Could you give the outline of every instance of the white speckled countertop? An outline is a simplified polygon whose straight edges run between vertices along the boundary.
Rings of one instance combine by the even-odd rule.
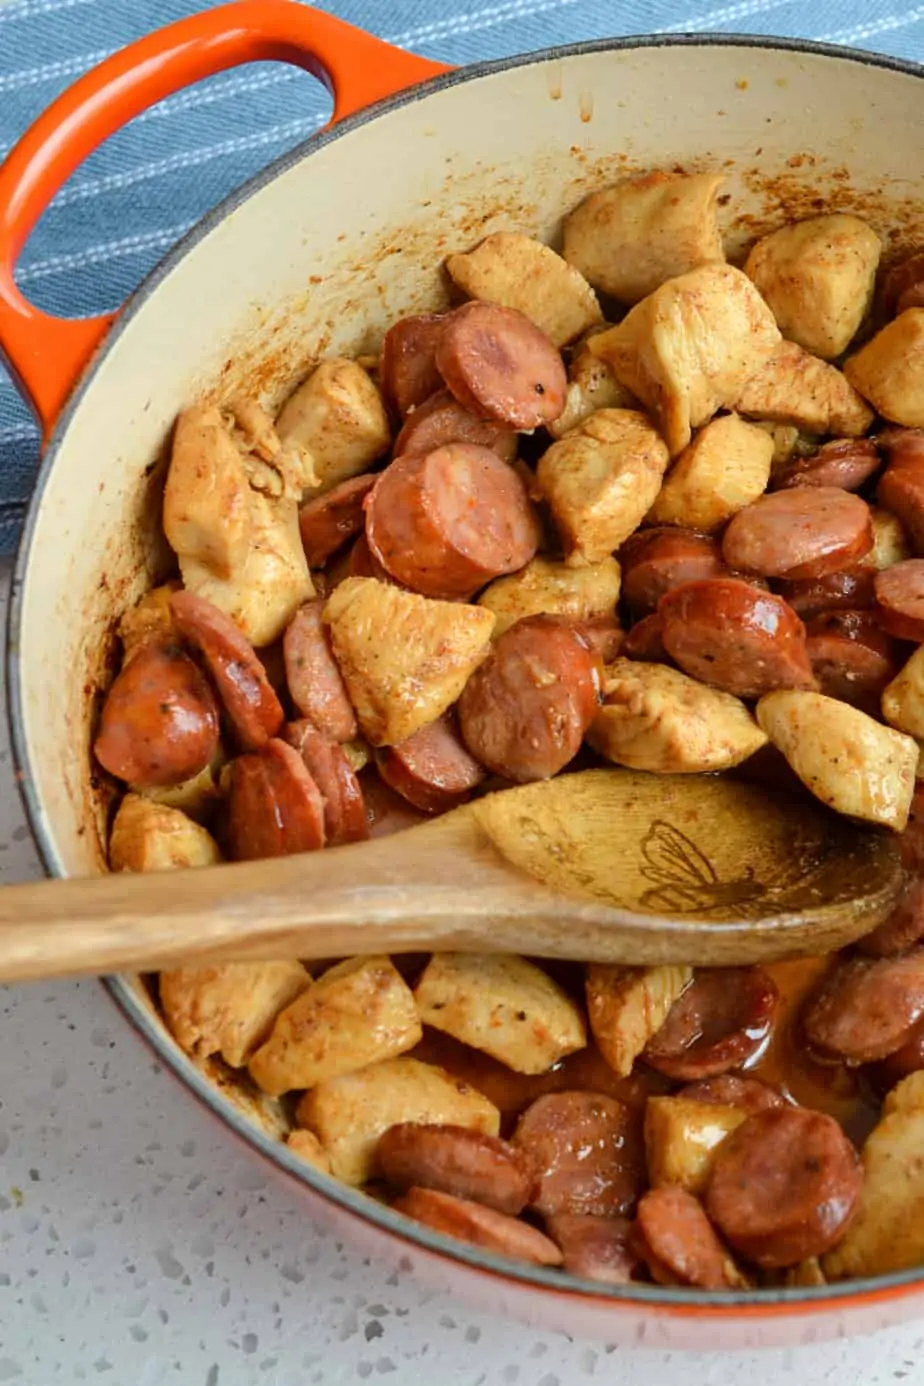
[[[89,1381],[124,1386],[329,1386],[382,1378],[404,1384],[426,1377],[445,1386],[573,1386],[594,1380],[643,1386],[729,1386],[743,1380],[811,1386],[825,1381],[878,1386],[924,1382],[924,1323],[850,1342],[758,1354],[702,1355],[629,1352],[527,1329],[477,1313],[410,1277],[369,1261],[315,1228],[288,1189],[276,1183],[155,1063],[96,983],[6,988],[0,997],[0,1383],[33,1386]],[[0,878],[11,882],[40,872],[14,787],[5,723],[0,731]],[[0,563],[0,619],[5,619],[9,566]]]

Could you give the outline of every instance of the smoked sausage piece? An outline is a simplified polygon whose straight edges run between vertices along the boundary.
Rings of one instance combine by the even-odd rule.
[[[860,951],[870,956],[881,957],[896,956],[905,952],[924,937],[924,879],[909,875],[897,905],[887,919],[857,943]]]
[[[854,1065],[883,1059],[902,1046],[924,1013],[924,949],[899,957],[874,958],[866,957],[838,958],[807,1002],[802,1017],[802,1031],[809,1045],[821,1058],[832,1057]]]
[[[338,742],[350,740],[358,734],[355,714],[330,646],[322,617],[325,602],[318,600],[304,604],[292,619],[285,633],[283,647],[287,683],[292,700],[297,710],[327,736]]]
[[[345,543],[363,529],[364,519],[363,502],[377,479],[375,474],[364,474],[342,482],[323,495],[304,504],[299,511],[299,523],[301,538],[309,568],[318,568]]]
[[[530,1200],[533,1182],[524,1154],[504,1140],[471,1129],[453,1125],[417,1124],[408,1122],[392,1126],[383,1133],[377,1147],[377,1163],[380,1173],[388,1183],[399,1189],[427,1188],[471,1200],[512,1216],[519,1215]]]
[[[910,559],[901,561],[875,575],[874,588],[880,622],[885,631],[899,639],[920,643],[924,642],[924,559]]]
[[[907,529],[917,554],[924,552],[924,430],[893,427],[885,430],[878,436],[878,442],[886,455],[887,467],[877,486],[877,500],[880,505],[893,512]]]
[[[873,548],[874,534],[869,506],[863,500],[836,486],[795,487],[765,495],[735,515],[725,530],[722,543],[723,558],[730,568],[771,577],[795,579],[820,577],[855,563]]]
[[[375,767],[371,766],[363,770],[359,778],[365,802],[369,838],[388,836],[415,826],[426,820],[422,812],[414,808],[381,779]]]
[[[885,1059],[869,1067],[867,1074],[874,1088],[881,1093],[885,1093],[897,1083],[910,1074],[924,1069],[924,1020],[912,1030],[909,1037],[901,1047]]]
[[[763,1268],[789,1267],[828,1250],[842,1237],[857,1206],[861,1187],[861,1168],[854,1148],[834,1118],[809,1109],[789,1107],[751,1115],[717,1147],[704,1203],[709,1216],[734,1250]]]
[[[446,315],[422,314],[400,319],[392,325],[383,338],[379,362],[379,383],[384,399],[393,412],[402,417],[442,387],[442,381],[435,359],[436,346],[446,320]]]
[[[178,784],[199,774],[209,763],[218,748],[219,712],[211,687],[198,666],[175,643],[149,641],[134,653],[110,686],[103,705],[94,746],[95,757],[107,772],[139,788]]]
[[[365,804],[359,781],[339,743],[324,735],[308,719],[286,724],[284,738],[299,754],[321,794],[324,810],[325,841],[333,846],[364,840],[369,836]]]
[[[881,315],[886,319],[894,318],[908,308],[924,306],[924,250],[917,250],[890,266],[883,276],[878,298]]]
[[[643,1254],[648,1262],[653,1278],[660,1283],[689,1285],[704,1289],[719,1289],[742,1285],[742,1279],[711,1225],[698,1199],[679,1185],[665,1185],[648,1191],[639,1202],[637,1220]]]
[[[621,652],[625,634],[617,619],[610,615],[602,614],[582,619],[572,619],[572,625],[575,631],[598,656],[604,665],[613,662]]]
[[[441,813],[464,802],[485,777],[485,772],[462,743],[451,718],[445,715],[436,721],[422,728],[405,741],[394,746],[375,750],[376,763],[383,780],[417,808],[427,813]]]
[[[457,705],[462,739],[475,760],[495,774],[520,784],[552,777],[575,757],[599,706],[602,669],[599,660],[567,620],[546,614],[521,619],[502,633],[489,656],[471,675]]]
[[[393,458],[412,453],[426,453],[453,442],[469,443],[488,448],[506,462],[512,462],[517,453],[518,439],[515,431],[491,420],[479,418],[468,412],[448,390],[440,390],[409,413],[395,442]]]
[[[372,577],[382,581],[395,582],[391,576],[372,554],[364,533],[357,538],[350,551],[348,570],[348,576]]]
[[[254,860],[316,850],[323,847],[325,840],[323,800],[317,786],[297,752],[282,740],[272,739],[260,751],[240,756],[230,763],[228,806],[228,832],[229,854],[233,860]]]
[[[834,487],[853,492],[859,490],[877,471],[882,460],[874,440],[866,438],[836,440],[825,444],[813,456],[796,458],[776,475],[773,482],[773,489],[778,490],[801,486]]]
[[[625,635],[620,652],[625,657],[645,662],[671,662],[663,643],[663,622],[660,614],[654,613],[636,622]]]
[[[640,1263],[637,1241],[633,1234],[633,1224],[626,1218],[563,1213],[547,1218],[546,1230],[562,1251],[564,1271],[573,1275],[613,1285],[630,1283]]]
[[[793,608],[803,621],[837,610],[859,611],[873,608],[875,600],[874,571],[859,567],[849,568],[814,579],[780,580],[775,583],[775,591]]]
[[[672,1006],[663,1024],[644,1049],[643,1057],[650,1066],[670,1077],[684,1082],[714,1077],[740,1067],[763,1047],[771,1031],[779,999],[777,987],[768,974],[758,967],[697,969],[691,982]]]
[[[380,477],[366,501],[366,537],[372,554],[393,578],[411,590],[432,598],[466,599],[493,578],[520,569],[535,555],[539,540],[538,523],[520,476],[489,449],[472,444],[451,443],[430,453],[406,455],[393,462]]]
[[[636,531],[620,548],[619,559],[622,570],[622,595],[634,620],[656,612],[659,600],[669,591],[688,582],[728,576],[728,569],[723,560],[720,545],[716,540],[689,530],[673,527],[658,527]]]
[[[511,1142],[524,1152],[538,1181],[533,1194],[532,1206],[546,1217],[566,1213],[612,1216],[631,1213],[645,1180],[645,1162],[639,1120],[622,1102],[598,1092],[566,1091],[542,1095],[520,1117]]]
[[[436,365],[450,391],[464,408],[478,418],[486,418],[518,430],[529,430],[554,422],[564,410],[568,381],[560,354],[545,334],[522,312],[484,301],[471,301],[449,314],[436,346]]]
[[[785,1106],[787,1101],[777,1090],[757,1079],[731,1073],[727,1073],[693,1082],[681,1088],[677,1095],[693,1101],[737,1107],[751,1114]]]
[[[540,1265],[561,1265],[562,1252],[547,1236],[527,1223],[491,1208],[432,1189],[413,1188],[391,1205],[398,1211],[448,1236],[489,1249],[502,1255]]]
[[[899,671],[903,661],[897,642],[881,629],[878,616],[873,611],[832,611],[808,621],[806,628],[806,642],[809,659],[821,693],[860,708],[879,718],[882,692]]]
[[[284,720],[283,709],[252,646],[232,619],[207,600],[183,589],[170,596],[170,607],[174,622],[184,639],[196,648],[204,660],[238,740],[244,750],[255,750],[265,745],[280,729]]]
[[[740,580],[728,578],[689,583],[668,593],[659,603],[663,643],[668,654],[685,673],[705,683],[742,697],[758,697],[777,688],[812,689],[816,686],[806,648],[805,629],[800,619],[782,598],[760,590]]]

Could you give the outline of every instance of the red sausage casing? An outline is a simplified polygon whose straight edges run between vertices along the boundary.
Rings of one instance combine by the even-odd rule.
[[[833,611],[813,618],[806,626],[808,656],[821,693],[858,707],[879,718],[881,693],[898,672],[903,661],[897,642],[882,629],[877,614],[871,611]]]
[[[485,778],[485,772],[462,743],[452,720],[447,714],[422,728],[405,741],[394,746],[377,749],[375,753],[378,770],[384,781],[417,808],[427,813],[444,812],[464,802]]]
[[[883,629],[896,638],[919,643],[924,642],[924,559],[911,559],[901,561],[882,571],[875,574],[874,585],[878,616]]]
[[[622,545],[619,554],[622,576],[621,594],[635,620],[656,612],[659,600],[669,591],[688,582],[728,576],[729,571],[723,560],[720,545],[715,539],[681,528],[665,526],[639,530]]]
[[[330,646],[322,617],[324,602],[318,599],[302,606],[289,624],[282,642],[288,688],[297,711],[331,739],[340,742],[351,740],[358,733],[355,714]]]
[[[445,315],[425,314],[403,318],[394,323],[384,336],[379,361],[379,385],[386,402],[395,414],[403,416],[419,405],[442,386],[442,381],[435,359],[436,346],[446,319]]]
[[[467,411],[448,390],[441,390],[410,411],[395,442],[393,454],[394,458],[411,453],[428,453],[450,443],[468,443],[492,449],[503,461],[512,462],[517,453],[518,437],[516,432],[494,421],[478,418]]]
[[[759,967],[698,968],[691,982],[672,1006],[663,1024],[643,1051],[644,1061],[669,1077],[687,1082],[716,1077],[753,1059],[766,1043],[772,1027],[779,999],[778,991],[770,976]]]
[[[436,364],[451,393],[474,417],[490,419],[514,429],[529,430],[554,422],[564,410],[568,378],[559,352],[540,329],[521,311],[478,300],[464,304],[448,316],[436,347]]]
[[[228,807],[228,836],[229,854],[233,860],[253,860],[316,850],[323,847],[325,840],[323,799],[299,754],[285,742],[273,738],[261,751],[240,756],[230,763]]]
[[[318,568],[346,542],[363,529],[364,517],[363,502],[377,479],[376,474],[366,474],[346,480],[319,497],[308,501],[299,511],[299,523],[301,538],[309,568]]]
[[[873,548],[874,534],[869,506],[858,497],[837,487],[795,487],[765,495],[736,514],[728,524],[721,547],[725,561],[731,568],[764,576],[794,579],[817,578],[855,563]]]
[[[321,733],[308,719],[288,724],[284,730],[284,738],[299,754],[320,792],[323,801],[325,838],[329,845],[334,846],[364,840],[369,836],[365,804],[358,779],[340,744]]]

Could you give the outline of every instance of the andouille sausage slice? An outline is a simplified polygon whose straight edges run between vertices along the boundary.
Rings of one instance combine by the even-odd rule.
[[[716,579],[689,583],[668,593],[659,603],[663,644],[668,654],[687,675],[741,697],[758,697],[777,688],[812,689],[816,687],[806,647],[805,629],[800,619],[782,598],[760,590],[739,579]]]
[[[924,948],[902,956],[881,958],[859,957],[839,958],[825,975],[819,987],[808,999],[802,1015],[802,1031],[810,1047],[821,1057],[832,1057],[853,1065],[882,1060],[901,1046],[924,1015]]]
[[[902,862],[908,872],[924,872],[924,785],[918,783],[913,796],[907,825],[900,837],[900,846]]]
[[[139,788],[178,784],[197,775],[208,765],[218,748],[219,712],[212,689],[198,666],[175,643],[155,641],[148,642],[132,656],[110,686],[103,705],[94,745],[95,758],[111,774]]]
[[[924,430],[894,427],[884,430],[878,437],[878,443],[886,455],[887,467],[877,486],[877,502],[896,515],[909,533],[916,553],[924,553]]]
[[[677,1095],[696,1102],[731,1106],[744,1110],[751,1114],[788,1105],[785,1098],[774,1088],[758,1079],[731,1073],[698,1080],[681,1088]]]
[[[924,306],[924,250],[916,250],[889,267],[883,276],[878,296],[880,313],[884,319],[891,319],[909,308]]]
[[[401,744],[376,750],[376,763],[382,779],[417,808],[427,813],[441,813],[464,802],[485,778],[485,771],[463,745],[451,716],[444,716],[422,728]]]
[[[358,733],[355,714],[330,646],[322,617],[324,601],[316,600],[304,604],[292,619],[284,635],[283,648],[287,683],[292,700],[298,712],[331,739],[340,742],[352,739]]]
[[[671,662],[663,643],[663,620],[659,614],[654,613],[636,622],[625,635],[620,653],[625,657],[646,662]]]
[[[564,1270],[573,1275],[613,1285],[629,1284],[642,1262],[632,1223],[626,1218],[562,1213],[549,1217],[546,1222],[546,1230],[562,1251]]]
[[[839,488],[851,492],[859,490],[877,471],[882,461],[875,440],[865,438],[833,440],[823,445],[813,456],[797,458],[776,474],[773,481],[773,489],[778,490],[802,486]]]
[[[721,1143],[716,1152],[706,1192],[705,1205],[710,1218],[734,1250],[763,1268],[794,1266],[806,1258],[823,1254],[842,1237],[857,1206],[861,1188],[861,1168],[854,1148],[834,1118],[812,1110],[792,1106],[751,1115]]]
[[[299,754],[321,794],[324,810],[325,839],[328,845],[334,846],[364,840],[369,836],[365,804],[359,781],[339,743],[321,733],[308,719],[286,724],[284,738]]]
[[[471,1200],[514,1217],[525,1208],[531,1197],[533,1179],[523,1153],[502,1139],[456,1125],[401,1123],[387,1129],[379,1139],[376,1158],[379,1171],[388,1183],[399,1189],[418,1187],[438,1190],[456,1197]]]
[[[883,629],[896,638],[920,643],[924,642],[924,559],[910,559],[901,561],[875,575],[874,586],[878,614]]]
[[[506,462],[512,462],[517,453],[518,439],[515,431],[492,420],[478,418],[463,407],[448,390],[440,390],[409,413],[396,439],[393,452],[394,458],[411,453],[426,453],[453,442],[469,443],[489,448]]]
[[[879,716],[881,695],[886,686],[898,673],[903,661],[897,642],[882,629],[876,612],[861,611],[832,611],[816,617],[806,624],[806,642],[809,659],[821,693],[858,707]]]
[[[819,577],[855,563],[873,549],[874,534],[869,506],[862,499],[836,486],[799,487],[764,495],[734,516],[725,530],[722,543],[723,558],[730,568],[767,577],[797,579]]]
[[[401,318],[391,326],[383,338],[379,363],[379,384],[386,402],[393,411],[402,417],[442,387],[442,380],[435,359],[436,346],[446,320],[446,315],[424,314]]]
[[[316,850],[323,847],[325,840],[323,800],[319,790],[298,753],[282,740],[272,739],[260,751],[240,756],[230,763],[227,825],[229,853],[233,860],[253,860]]]
[[[671,1008],[664,1022],[643,1051],[644,1060],[666,1076],[683,1081],[711,1078],[741,1066],[756,1055],[768,1039],[775,1017],[779,999],[778,989],[770,976],[759,967],[698,968],[692,980]]]
[[[596,1092],[568,1091],[545,1094],[532,1103],[520,1117],[511,1142],[524,1152],[537,1179],[531,1206],[546,1217],[564,1213],[603,1216],[625,1215],[632,1212],[645,1181],[645,1161],[638,1115],[614,1098]]]
[[[380,580],[394,583],[395,579],[391,575],[378,561],[370,550],[367,540],[364,533],[358,536],[351,548],[348,566],[348,576],[372,577]]]
[[[548,338],[527,316],[518,310],[483,301],[471,301],[449,315],[436,346],[436,364],[449,390],[470,414],[498,422],[516,430],[529,430],[554,422],[564,410],[568,381],[560,354]]]
[[[374,766],[367,766],[359,776],[365,802],[369,838],[388,836],[415,826],[426,820],[426,816],[385,783]]]
[[[432,1189],[414,1187],[391,1204],[396,1210],[448,1236],[489,1249],[502,1255],[540,1265],[558,1266],[562,1261],[562,1253],[555,1243],[536,1228],[527,1223],[491,1208]]]
[[[255,750],[265,745],[280,729],[284,720],[283,708],[254,649],[233,620],[207,600],[185,590],[173,594],[169,602],[174,622],[184,639],[196,648],[204,660],[238,740],[244,750]]]
[[[622,573],[621,593],[634,620],[656,612],[659,600],[669,591],[688,582],[728,576],[730,572],[723,560],[719,543],[714,539],[689,530],[673,527],[657,527],[638,531],[621,546],[619,557]]]
[[[535,555],[539,540],[538,522],[520,476],[489,449],[467,443],[451,443],[430,453],[405,455],[390,464],[366,499],[366,537],[372,554],[399,583],[427,597],[446,599],[466,599],[493,578],[520,569]]]
[[[365,474],[345,480],[320,497],[308,501],[299,511],[299,525],[302,542],[309,568],[318,568],[351,538],[362,531],[364,523],[364,499],[378,478],[375,474]]]
[[[495,774],[519,783],[551,778],[574,758],[599,707],[601,680],[601,662],[567,620],[546,614],[521,619],[499,636],[489,657],[471,675],[457,706],[462,739],[475,760]]]
[[[603,614],[597,616],[572,620],[572,627],[581,638],[597,654],[604,665],[613,662],[621,652],[625,633],[615,616]]]
[[[875,603],[874,571],[860,567],[852,567],[814,579],[778,580],[774,588],[804,621],[834,610],[849,610],[854,611],[871,609]]]
[[[638,1205],[637,1223],[641,1238],[641,1248],[654,1279],[662,1283],[682,1284],[704,1289],[719,1289],[742,1285],[742,1278],[713,1228],[702,1206],[696,1197],[677,1185],[664,1185],[644,1193]]]
[[[910,1074],[924,1069],[924,1020],[915,1027],[902,1047],[883,1060],[868,1067],[866,1073],[871,1083],[877,1092],[884,1093]]]
[[[924,938],[924,879],[916,876],[908,876],[903,891],[895,908],[886,920],[857,943],[861,952],[873,957],[890,957],[900,955]]]

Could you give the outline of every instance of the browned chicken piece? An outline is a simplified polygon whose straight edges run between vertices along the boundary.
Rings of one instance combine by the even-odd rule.
[[[178,581],[172,581],[150,590],[132,607],[125,611],[119,622],[118,632],[123,645],[123,665],[139,649],[153,639],[179,639],[170,610],[170,597],[181,587]]]
[[[579,337],[587,328],[602,321],[602,314],[594,292],[581,273],[545,244],[520,233],[500,232],[488,236],[470,253],[449,255],[445,267],[456,285],[470,297],[497,303],[524,313],[560,348]]]
[[[718,190],[724,180],[723,174],[705,173],[681,176],[659,171],[633,178],[591,194],[564,221],[563,257],[580,271],[595,288],[627,304],[635,304],[669,280],[707,263],[722,262],[725,258],[716,216]]]
[[[110,870],[115,871],[148,872],[216,865],[221,859],[217,845],[207,830],[180,810],[135,793],[128,793],[122,800],[111,830],[109,854]]]
[[[495,580],[479,596],[478,603],[496,614],[496,623],[493,634],[495,639],[521,618],[544,613],[563,616],[580,622],[613,615],[621,587],[621,569],[616,559],[608,556],[593,564],[578,568],[547,558],[537,556],[518,572]]]
[[[617,1075],[624,1078],[631,1074],[635,1061],[664,1022],[672,1006],[692,980],[692,968],[685,965],[662,965],[649,967],[591,964],[586,971],[586,1000],[590,1027],[601,1054]]]
[[[458,699],[469,676],[489,653],[495,615],[481,606],[428,599],[374,578],[349,578],[337,586],[325,605],[324,619],[329,625],[333,649],[364,736],[374,746],[399,744],[440,715]]]
[[[234,963],[202,968],[185,967],[162,972],[160,976],[160,999],[169,1028],[181,1047],[201,1059],[219,1053],[226,1062],[237,1069],[245,1064],[270,1031],[277,1015],[311,984],[310,974],[296,961],[263,962]]]
[[[286,1138],[286,1146],[302,1160],[311,1165],[317,1170],[326,1174],[331,1174],[331,1164],[330,1159],[317,1137],[311,1132],[305,1129],[293,1129]]]
[[[130,787],[133,792],[156,804],[180,810],[194,820],[207,819],[222,797],[219,779],[222,768],[227,762],[227,756],[220,744],[219,749],[209,764],[197,775],[175,785]]]
[[[880,238],[866,222],[847,214],[831,214],[789,224],[759,240],[749,253],[744,269],[767,301],[784,336],[820,358],[831,360],[845,351],[860,327],[870,307],[881,250]]]
[[[830,434],[842,437],[857,437],[866,433],[873,421],[873,413],[844,374],[834,366],[807,352],[793,342],[783,341],[748,380],[743,383],[731,405],[743,415],[792,425],[804,432],[821,435]]]
[[[708,264],[664,283],[640,303],[618,325],[589,339],[588,350],[608,363],[616,378],[656,415],[672,456],[679,454],[690,441],[693,429],[707,422],[720,408],[733,406],[744,385],[764,364],[782,340],[773,315],[746,274],[727,264]]]
[[[671,469],[647,517],[649,524],[673,524],[709,533],[719,530],[733,515],[753,502],[766,490],[770,477],[774,442],[767,433],[731,413],[714,419],[698,432]]]
[[[895,423],[908,427],[924,427],[924,308],[913,307],[906,310],[885,327],[844,364],[844,372],[851,385],[886,418]]]
[[[299,451],[316,477],[320,489],[326,491],[336,484],[365,471],[391,447],[391,432],[387,412],[378,389],[366,371],[355,360],[337,358],[321,363],[287,400],[276,421],[276,430],[283,448]]]
[[[249,504],[250,492],[243,457],[224,426],[217,408],[196,406],[182,412],[177,421],[164,495],[163,524],[167,540],[182,562],[192,561],[226,580],[245,562],[253,540],[253,527]]]
[[[639,409],[639,401],[616,379],[607,363],[590,352],[586,341],[577,348],[568,368],[569,381],[564,410],[558,418],[546,426],[548,431],[556,440],[601,409]]]
[[[679,1096],[655,1096],[649,1098],[645,1108],[644,1133],[649,1179],[652,1186],[677,1185],[696,1195],[702,1194],[708,1181],[716,1150],[727,1135],[747,1119],[748,1114],[743,1108],[717,1103],[706,1103]]]
[[[249,481],[253,488],[275,499],[282,497],[301,501],[305,489],[319,485],[308,456],[303,450],[293,447],[283,449],[271,416],[256,399],[246,396],[237,396],[228,407],[233,434],[243,453]]]

